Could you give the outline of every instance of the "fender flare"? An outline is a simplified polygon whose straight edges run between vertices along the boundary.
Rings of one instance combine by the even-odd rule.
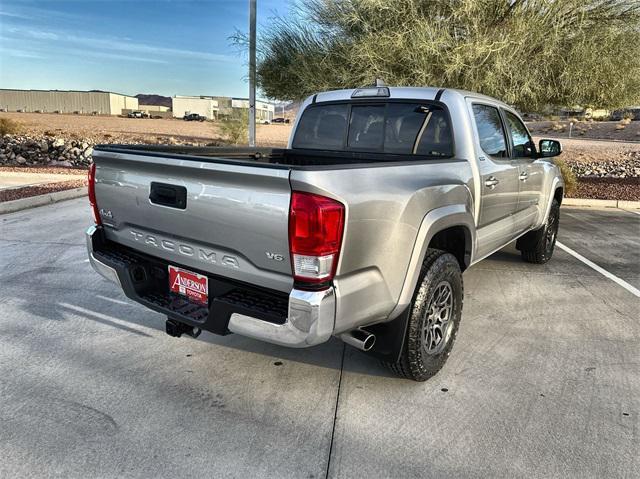
[[[553,200],[555,197],[555,193],[559,186],[563,189],[563,198],[564,196],[564,181],[560,177],[556,176],[553,179],[549,193],[545,210],[540,222],[538,223],[537,227],[542,227],[540,226],[545,225],[550,211]]]
[[[404,311],[411,302],[428,246],[435,234],[450,227],[463,226],[468,230],[470,243],[470,256],[466,265],[470,264],[475,254],[475,244],[476,240],[475,229],[475,223],[473,215],[465,204],[455,204],[437,208],[427,213],[423,219],[418,231],[401,291],[396,305],[388,317],[387,321],[394,319]]]

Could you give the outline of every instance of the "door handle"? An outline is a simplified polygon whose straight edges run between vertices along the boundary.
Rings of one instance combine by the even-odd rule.
[[[499,180],[496,178],[492,176],[485,180],[485,186],[491,189],[493,189],[499,184]]]
[[[519,178],[522,181],[526,181],[528,178],[528,173],[525,171],[520,173]]]

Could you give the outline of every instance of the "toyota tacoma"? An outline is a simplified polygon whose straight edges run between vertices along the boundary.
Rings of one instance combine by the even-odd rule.
[[[95,223],[86,233],[90,262],[95,270],[121,287],[127,297],[167,316],[166,331],[172,336],[197,335],[203,330],[222,335],[234,333],[288,347],[308,347],[324,343],[333,336],[382,360],[397,374],[418,381],[427,380],[442,367],[450,353],[459,327],[463,304],[463,271],[515,240],[525,262],[547,263],[554,251],[564,186],[562,176],[551,158],[562,152],[558,140],[542,140],[536,145],[515,109],[488,96],[451,89],[376,86],[314,94],[303,103],[286,148],[243,148],[128,145],[96,146],[89,174],[89,197]]]

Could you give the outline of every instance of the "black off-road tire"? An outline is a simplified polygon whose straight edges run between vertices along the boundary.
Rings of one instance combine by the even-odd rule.
[[[560,214],[560,206],[557,200],[554,199],[545,225],[537,230],[530,232],[518,239],[515,247],[521,251],[522,259],[527,262],[537,264],[543,264],[549,261],[553,254],[556,241],[559,224]]]
[[[399,360],[394,363],[384,362],[396,375],[417,381],[425,381],[434,375],[441,369],[448,358],[456,337],[461,317],[463,301],[463,283],[461,270],[457,260],[453,255],[440,250],[429,249],[424,260],[412,302],[402,352]],[[424,346],[423,329],[427,320],[427,314],[436,299],[435,295],[444,288],[443,283],[448,284],[451,292],[452,300],[451,311],[446,336],[445,343],[440,345],[441,350],[435,350],[432,354],[428,354]]]

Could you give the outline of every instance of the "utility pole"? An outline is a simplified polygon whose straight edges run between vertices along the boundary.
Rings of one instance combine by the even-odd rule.
[[[251,147],[255,147],[256,135],[256,49],[256,0],[249,0],[250,7],[249,34],[249,123],[248,127],[249,145]]]

